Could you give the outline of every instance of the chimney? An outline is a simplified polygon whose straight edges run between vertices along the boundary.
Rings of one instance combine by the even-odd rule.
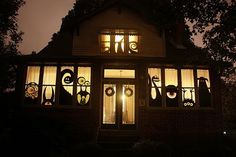
[[[173,31],[173,35],[172,44],[178,49],[185,49],[187,48],[183,45],[183,41],[184,27],[184,22],[177,22],[175,28],[174,33]]]

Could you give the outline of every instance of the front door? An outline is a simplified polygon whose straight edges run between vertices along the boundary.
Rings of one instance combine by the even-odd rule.
[[[102,118],[102,128],[122,129],[126,129],[135,128],[135,84],[132,84],[119,81],[114,81],[110,82],[109,80],[109,83],[103,83],[103,97]]]

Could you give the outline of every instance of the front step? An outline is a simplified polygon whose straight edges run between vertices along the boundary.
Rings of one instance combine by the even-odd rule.
[[[131,131],[123,130],[119,131],[115,130],[100,130],[99,134],[98,135],[97,143],[104,149],[108,151],[125,152],[130,150],[134,144],[134,143],[138,141],[138,136],[136,131]]]

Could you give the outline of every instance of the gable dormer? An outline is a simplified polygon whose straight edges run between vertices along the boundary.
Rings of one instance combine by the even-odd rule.
[[[165,41],[164,34],[160,34],[160,30],[156,29],[152,24],[148,23],[146,19],[138,14],[131,8],[124,5],[114,5],[111,7],[106,8],[103,10],[98,12],[90,17],[88,17],[80,23],[78,31],[74,33],[72,55],[90,55],[100,56],[107,55],[114,56],[112,55],[125,56],[142,56],[165,57]]]

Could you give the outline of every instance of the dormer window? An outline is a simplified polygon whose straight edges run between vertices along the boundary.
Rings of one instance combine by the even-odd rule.
[[[113,31],[105,31],[101,33],[100,37],[101,49],[101,53],[110,54],[108,53],[118,54],[122,54],[126,53],[131,54],[137,54],[138,52],[138,45],[139,37],[137,32],[133,31],[115,30]]]

